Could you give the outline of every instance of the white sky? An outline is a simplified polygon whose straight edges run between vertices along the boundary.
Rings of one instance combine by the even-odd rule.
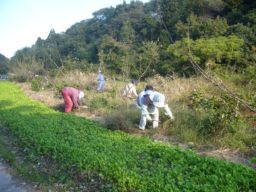
[[[106,8],[112,6],[114,7],[119,4],[123,4],[123,0],[0,0],[0,53],[9,58],[13,56],[16,51],[25,47],[29,47],[35,43],[38,37],[46,39],[51,29],[54,29],[56,33],[64,32],[72,25],[86,19],[92,18],[92,13],[102,8]],[[149,0],[140,0],[143,2],[149,2]],[[127,4],[132,0],[125,0]]]

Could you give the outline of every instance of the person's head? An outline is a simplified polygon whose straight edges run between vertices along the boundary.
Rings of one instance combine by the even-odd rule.
[[[145,90],[143,91],[148,91],[149,90],[153,91],[153,86],[151,85],[146,85]]]
[[[100,71],[99,69],[98,73],[102,73],[101,69]]]
[[[131,83],[135,85],[137,85],[137,81],[134,79],[132,79]]]
[[[79,105],[83,105],[84,101],[84,93],[85,92],[81,91],[79,93],[78,99],[78,103]]]
[[[79,100],[82,100],[84,97],[84,93],[85,92],[81,91],[79,93]]]

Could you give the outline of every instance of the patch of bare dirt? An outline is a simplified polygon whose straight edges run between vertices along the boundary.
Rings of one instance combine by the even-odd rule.
[[[155,140],[176,145],[184,149],[192,149],[199,154],[205,156],[209,156],[224,160],[230,161],[236,163],[244,164],[249,166],[249,157],[243,154],[237,150],[223,149],[217,149],[213,147],[205,147],[203,146],[199,148],[194,148],[194,143],[189,143],[185,144],[180,142],[173,136],[167,136],[160,133],[148,130],[143,131],[135,130],[128,133],[139,136],[148,135],[154,140]],[[34,100],[37,100],[59,111],[64,111],[64,105],[63,100],[61,96],[56,96],[54,91],[50,90],[42,90],[38,92],[32,91],[30,85],[25,83],[21,83],[23,84],[19,84],[21,88],[27,96]],[[98,114],[94,114],[89,111],[87,106],[82,106],[80,109],[75,111],[74,114],[83,117],[102,122],[104,120]]]
[[[225,148],[217,148],[213,146],[202,146],[198,147],[192,142],[186,143],[182,143],[178,141],[175,137],[176,136],[166,136],[158,134],[156,134],[152,136],[154,140],[161,141],[166,143],[170,143],[173,145],[179,146],[180,148],[185,149],[191,149],[197,153],[204,156],[208,156],[217,158],[217,159],[230,161],[236,163],[244,164],[245,165],[250,166],[249,159],[249,157],[238,150],[233,150]]]
[[[219,159],[226,160],[233,162],[238,163],[249,165],[248,158],[247,156],[241,153],[237,150],[233,151],[229,149],[225,149],[225,148],[223,149],[216,149],[205,151],[199,151],[200,155],[211,156],[215,157]]]
[[[40,90],[39,92],[33,91],[32,92],[30,84],[25,83],[22,83],[18,84],[27,96],[34,100],[36,100],[44,103],[53,108],[57,108],[55,107],[63,105],[63,101],[61,97],[59,97],[55,96],[55,92],[52,90]]]

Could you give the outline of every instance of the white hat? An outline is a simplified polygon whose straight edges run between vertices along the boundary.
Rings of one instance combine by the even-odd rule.
[[[165,96],[163,94],[156,92],[155,92],[153,96],[153,100],[152,98],[153,104],[157,107],[164,107],[165,105]]]
[[[85,92],[81,91],[79,93],[79,99],[82,99],[84,97],[84,93]]]

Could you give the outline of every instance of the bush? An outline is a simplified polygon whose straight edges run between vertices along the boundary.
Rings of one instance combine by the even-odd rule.
[[[102,108],[107,105],[108,105],[108,100],[106,98],[98,96],[97,96],[93,98],[89,104],[89,107],[95,109]]]
[[[44,78],[40,76],[36,77],[31,81],[31,89],[34,91],[38,91],[42,89],[43,89],[44,82]]]
[[[181,103],[177,103],[179,104],[173,105],[173,110],[175,113],[175,120],[170,124],[169,122],[168,134],[170,135],[174,135],[179,139],[186,142],[201,143],[202,143],[203,137],[200,137],[199,128],[201,124],[201,121],[202,117],[194,112],[194,110],[185,105]]]
[[[237,125],[239,125],[239,121],[241,120],[238,109],[238,105],[237,101],[229,97],[225,96],[222,97],[214,96],[207,97],[202,95],[202,93],[195,91],[194,91],[191,96],[192,106],[196,113],[198,113],[203,116],[204,116],[204,119],[202,119],[200,131],[202,134],[210,137],[215,136],[223,136],[227,133],[234,133],[238,129]]]
[[[120,130],[124,131],[129,132],[134,129],[135,126],[139,123],[140,117],[140,111],[135,108],[135,106],[131,106],[127,108],[126,109],[123,105],[118,111],[112,112],[111,112],[105,116],[104,124],[108,129],[115,130]]]
[[[9,79],[12,81],[14,81],[18,82],[23,83],[27,81],[27,77],[26,77],[22,75],[17,75],[19,76],[13,76]]]

